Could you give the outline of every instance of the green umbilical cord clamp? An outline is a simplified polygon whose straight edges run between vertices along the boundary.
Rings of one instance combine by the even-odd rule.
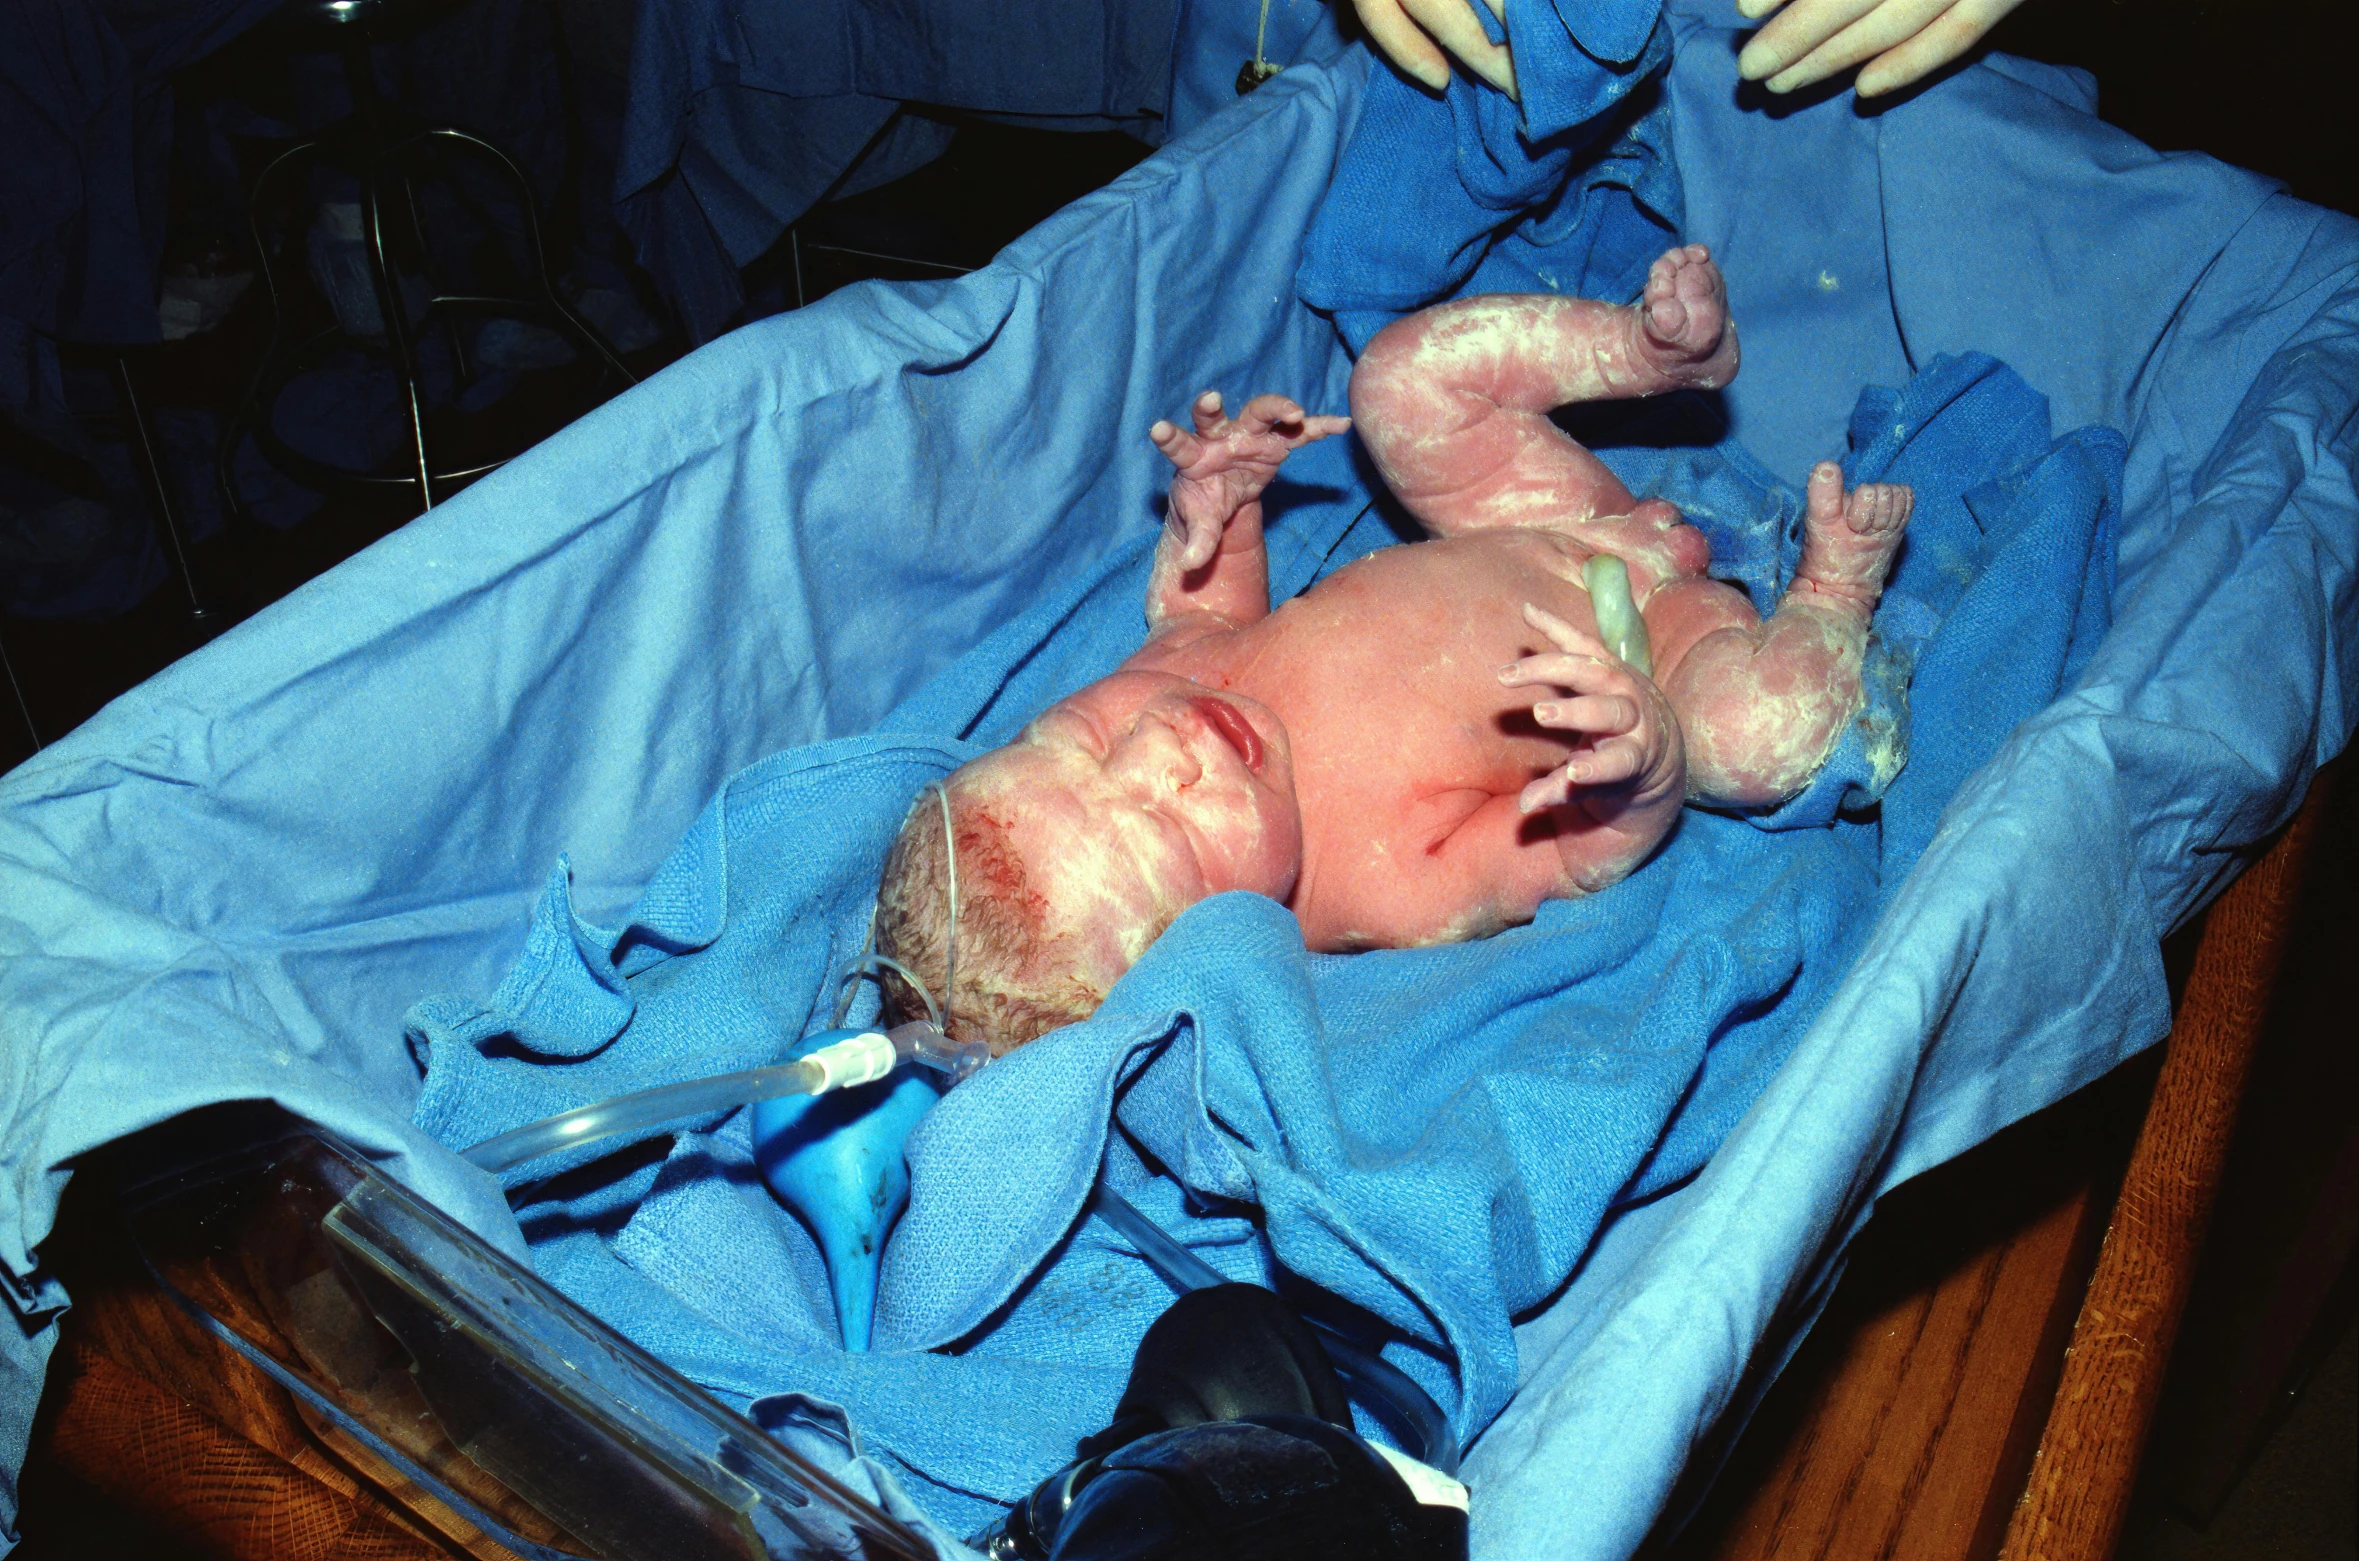
[[[1646,626],[1632,595],[1626,564],[1616,556],[1601,553],[1593,555],[1584,566],[1583,575],[1592,603],[1601,641],[1616,656],[1642,674],[1652,677],[1651,649]]]

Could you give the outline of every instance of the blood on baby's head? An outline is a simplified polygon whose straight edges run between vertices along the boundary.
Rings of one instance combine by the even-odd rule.
[[[961,799],[955,774],[950,783],[951,817],[956,833],[959,915],[955,992],[950,995],[950,1030],[958,1039],[983,1039],[998,1056],[1049,1031],[1088,1018],[1106,997],[1106,989],[1083,976],[1072,930],[1058,925],[1047,886],[1035,881],[1003,821],[987,805]],[[913,806],[885,860],[875,922],[876,950],[908,967],[940,1002],[951,927],[942,807],[930,786]],[[925,1004],[914,990],[887,971],[883,979],[888,1022],[899,1023],[925,1017]]]

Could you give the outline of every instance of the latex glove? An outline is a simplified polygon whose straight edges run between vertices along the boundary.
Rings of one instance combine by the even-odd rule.
[[[1738,68],[1744,79],[1764,81],[1771,92],[1792,92],[1866,61],[1855,83],[1860,97],[1872,97],[1904,87],[1966,53],[2021,0],[1737,0],[1739,11],[1750,20],[1778,13],[1749,40],[1739,57]]]
[[[1543,729],[1584,734],[1589,741],[1559,769],[1526,785],[1518,805],[1525,814],[1568,803],[1581,793],[1602,790],[1616,794],[1609,811],[1646,807],[1682,796],[1685,784],[1683,739],[1677,719],[1655,682],[1612,655],[1601,642],[1552,614],[1528,603],[1523,610],[1524,621],[1545,635],[1558,649],[1523,658],[1500,672],[1500,681],[1511,688],[1538,684],[1570,690],[1573,697],[1540,699],[1531,709],[1535,720]]]
[[[1451,75],[1449,57],[1514,100],[1517,94],[1512,58],[1506,46],[1492,42],[1472,8],[1472,0],[1352,0],[1358,15],[1376,48],[1402,72],[1435,92],[1446,91]],[[1485,0],[1495,17],[1504,20],[1504,0]]]

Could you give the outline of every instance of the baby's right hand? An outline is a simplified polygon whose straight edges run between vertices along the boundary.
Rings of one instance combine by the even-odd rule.
[[[1528,656],[1501,671],[1500,681],[1510,687],[1542,685],[1572,690],[1570,699],[1543,699],[1532,705],[1534,719],[1545,729],[1583,734],[1590,741],[1559,769],[1525,786],[1518,802],[1526,815],[1568,803],[1577,792],[1608,791],[1616,798],[1611,811],[1653,807],[1668,800],[1675,806],[1685,787],[1683,740],[1677,719],[1655,682],[1613,655],[1601,642],[1552,614],[1528,603],[1523,610],[1524,621],[1547,636],[1558,650]]]
[[[1181,540],[1176,563],[1183,572],[1199,569],[1219,551],[1228,526],[1251,506],[1257,523],[1259,498],[1290,451],[1350,428],[1350,419],[1336,416],[1308,416],[1294,401],[1269,393],[1252,399],[1234,420],[1225,415],[1219,392],[1206,390],[1192,405],[1193,431],[1160,420],[1149,429],[1149,437],[1176,469],[1169,496],[1168,524]]]

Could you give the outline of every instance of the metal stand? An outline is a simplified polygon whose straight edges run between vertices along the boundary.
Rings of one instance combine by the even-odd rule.
[[[33,751],[38,754],[44,745],[28,699],[7,652],[5,639],[0,637],[0,674],[4,674]]]
[[[250,224],[272,317],[269,344],[248,390],[225,426],[218,459],[218,479],[232,517],[246,514],[233,469],[237,447],[249,432],[266,460],[309,486],[333,490],[415,489],[422,512],[450,493],[452,485],[494,469],[508,457],[462,467],[439,466],[432,455],[417,347],[420,330],[440,323],[449,331],[456,369],[467,377],[457,319],[467,316],[509,317],[540,322],[571,338],[627,385],[637,382],[608,342],[561,298],[549,270],[533,190],[518,166],[493,143],[448,126],[398,131],[376,85],[365,29],[353,27],[338,41],[357,111],[352,119],[279,155],[258,177],[250,202]],[[285,301],[265,226],[272,198],[297,172],[323,156],[348,167],[360,180],[367,257],[382,320],[383,340],[353,337],[333,326],[299,342],[288,339]],[[404,387],[411,454],[407,472],[361,472],[329,465],[294,449],[277,436],[270,417],[279,395],[295,376],[344,346],[387,355]],[[527,298],[445,293],[433,289],[415,180],[436,158],[470,157],[493,169],[514,194],[521,212],[536,296]],[[386,232],[386,200],[396,187],[429,296],[418,320],[409,317]]]
[[[204,602],[193,570],[188,541],[174,508],[154,446],[145,411],[140,402],[128,353],[116,352],[112,360],[127,427],[126,438],[145,477],[173,573],[180,583],[189,619],[207,638],[219,630],[218,614]]]

